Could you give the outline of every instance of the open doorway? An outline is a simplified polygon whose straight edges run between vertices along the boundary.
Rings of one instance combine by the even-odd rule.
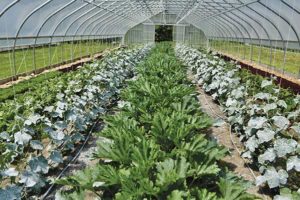
[[[161,25],[156,25],[155,28],[155,42],[169,41],[173,41],[173,26]]]

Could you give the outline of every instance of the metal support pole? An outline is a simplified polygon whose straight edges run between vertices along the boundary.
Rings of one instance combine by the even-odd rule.
[[[259,45],[259,52],[258,63],[261,64],[261,60],[262,46],[262,41],[260,38]]]
[[[71,51],[71,59],[73,62],[74,56],[74,35],[72,38]]]
[[[48,46],[48,50],[49,62],[49,66],[51,66],[51,56],[52,58],[51,49],[51,42],[49,42]]]
[[[270,60],[269,64],[271,67],[272,63],[272,49],[273,51],[272,46],[272,42],[270,42],[271,46],[270,44]]]
[[[64,50],[63,45],[64,47],[64,42],[62,41],[60,41],[61,47],[61,63],[63,63],[65,59],[64,58]],[[63,38],[63,40],[64,40],[64,39]]]
[[[36,49],[36,45],[37,44],[33,45],[33,61],[34,73],[36,73],[36,54],[35,47]]]
[[[247,58],[246,57],[246,47],[247,49],[246,44],[245,42],[243,43],[244,47],[244,52],[243,59]]]
[[[285,69],[286,59],[286,55],[287,51],[288,41],[283,41],[284,43],[284,56],[283,61],[282,72],[284,75]]]
[[[81,35],[80,37],[79,44],[80,58],[82,58],[83,57],[82,44],[83,37]]]
[[[13,50],[13,65],[14,75],[15,79],[17,75],[16,64],[16,52],[14,51],[16,51],[15,47],[16,49],[16,45],[14,45]],[[15,37],[15,42],[14,43],[16,44],[17,37],[16,39]]]
[[[251,42],[250,47],[250,62],[254,61],[253,60],[253,44]]]
[[[121,45],[125,45],[125,35],[123,35],[121,39]]]
[[[90,36],[88,36],[87,43],[87,54],[90,55],[91,55],[90,48],[91,41]]]

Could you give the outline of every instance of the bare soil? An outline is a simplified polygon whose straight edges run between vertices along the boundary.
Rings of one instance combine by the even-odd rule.
[[[97,142],[100,138],[92,134],[87,143],[82,150],[79,155],[75,162],[71,163],[63,175],[63,177],[73,175],[80,170],[82,170],[86,168],[87,167],[91,167],[96,165],[99,161],[100,160],[94,159],[92,157],[94,152],[96,151],[97,147]],[[54,200],[56,192],[60,189],[67,189],[67,187],[61,187],[55,186],[51,192],[45,199],[46,200]],[[97,195],[96,195],[92,193],[87,193],[85,199],[86,200],[94,200],[98,199]],[[101,129],[100,125],[97,129]]]

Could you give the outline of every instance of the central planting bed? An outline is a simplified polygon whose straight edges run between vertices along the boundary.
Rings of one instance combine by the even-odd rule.
[[[186,76],[187,69],[177,60],[172,46],[168,43],[163,43],[156,46],[147,60],[137,67],[137,76],[128,82],[128,87],[121,92],[121,99],[114,115],[106,115],[105,120],[106,126],[104,130],[98,133],[99,138],[98,149],[95,156],[99,161],[97,165],[78,172],[75,175],[58,180],[57,184],[66,185],[65,190],[57,193],[55,197],[65,199],[85,199],[92,193],[103,199],[195,199],[203,200],[231,199],[258,199],[245,192],[249,184],[226,169],[226,166],[220,165],[220,161],[229,151],[209,139],[206,134],[211,125],[211,120],[206,114],[202,113],[196,95],[196,89],[188,80]]]

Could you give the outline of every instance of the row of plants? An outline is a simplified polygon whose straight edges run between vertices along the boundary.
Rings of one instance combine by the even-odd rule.
[[[245,70],[235,63],[231,62],[226,62],[213,53],[205,53],[179,44],[176,48],[177,54],[186,65],[189,66],[194,75],[196,82],[217,101],[222,105],[224,111],[228,117],[228,121],[232,128],[240,138],[245,147],[242,156],[248,159],[257,166],[261,176],[258,176],[256,181],[258,186],[265,183],[278,195],[280,189],[281,195],[275,198],[300,199],[300,147],[299,143],[300,133],[300,96],[281,88],[273,83],[276,77],[272,77],[268,79],[252,74]]]
[[[17,96],[12,100],[6,100],[0,104],[0,150],[1,154],[0,161],[0,175],[2,188],[0,192],[1,199],[9,200],[32,196],[34,194],[38,193],[49,184],[48,174],[55,174],[55,170],[60,168],[69,160],[68,155],[75,151],[75,144],[79,144],[83,140],[85,135],[98,118],[106,112],[112,101],[114,101],[119,93],[124,81],[132,76],[134,67],[146,56],[152,47],[149,45],[132,49],[121,49],[107,54],[103,60],[88,64],[73,72],[63,74],[46,81],[41,85],[33,90]]]
[[[16,97],[16,96],[24,93],[28,91],[31,91],[38,87],[46,81],[58,76],[59,76],[63,73],[59,71],[53,71],[51,72],[45,73],[31,78],[27,80],[22,81],[7,88],[4,88],[0,89],[0,102],[2,102],[8,99],[12,99]]]
[[[211,124],[211,119],[202,112],[197,99],[196,88],[186,79],[186,68],[176,59],[174,49],[170,43],[159,43],[146,61],[137,66],[137,76],[132,80],[128,82],[128,87],[121,92],[121,101],[119,101],[114,115],[108,115],[104,118],[106,126],[99,134],[98,149],[93,156],[100,161],[95,165],[78,172],[74,175],[60,179],[56,183],[66,186],[65,190],[56,193],[56,199],[74,199],[78,200],[87,198],[92,193],[100,199],[118,199],[122,200],[139,199],[161,199],[178,200],[182,199],[213,200],[243,200],[257,199],[245,191],[249,184],[228,171],[225,166],[220,165],[220,160],[228,153],[227,149],[218,145],[215,141],[208,139],[207,131]]]

